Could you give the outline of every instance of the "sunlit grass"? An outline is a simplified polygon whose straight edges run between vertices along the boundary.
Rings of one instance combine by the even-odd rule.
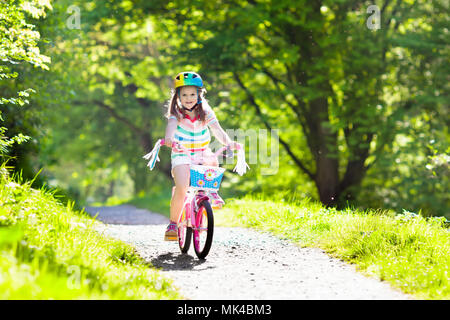
[[[406,211],[401,213],[379,210],[359,210],[347,209],[342,211],[330,208],[324,208],[320,203],[293,197],[274,200],[269,196],[248,196],[241,199],[226,199],[226,204],[223,209],[214,211],[215,225],[230,226],[242,226],[251,227],[270,232],[304,246],[320,247],[331,255],[355,264],[362,272],[388,282],[405,292],[424,299],[450,299],[450,234],[444,223],[445,218],[427,218]],[[155,208],[167,206],[171,194],[167,193],[158,196],[150,195],[134,203],[139,207],[157,211]]]
[[[285,202],[275,201],[265,198],[247,197],[243,199],[228,200],[225,208],[215,213],[215,220],[217,225],[253,227],[262,230],[271,232],[281,237],[293,240],[303,246],[311,246],[320,247],[330,254],[355,264],[362,272],[386,281],[405,292],[424,299],[450,299],[450,234],[444,223],[445,218],[427,218],[406,211],[400,214],[392,212],[368,210],[364,211],[347,209],[342,211],[325,208],[321,205],[308,199]]]
[[[85,213],[74,211],[71,205],[65,206],[55,200],[50,192],[32,189],[27,183],[17,183],[2,172],[0,183],[0,299],[172,299],[181,297],[172,287],[170,282],[138,256],[132,247],[120,241],[106,237],[93,229],[96,222]]]

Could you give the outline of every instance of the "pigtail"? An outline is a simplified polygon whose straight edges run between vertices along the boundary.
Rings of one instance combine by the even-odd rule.
[[[203,124],[206,120],[206,111],[209,107],[210,109],[208,102],[205,98],[206,89],[202,88],[200,89],[199,90],[199,98],[200,102],[197,108],[196,109],[196,116],[198,116],[201,122],[202,120]]]
[[[177,90],[172,90],[171,93],[171,97],[166,104],[167,110],[166,115],[165,115],[168,120],[170,116],[174,116],[178,119],[176,120],[180,120],[181,116],[180,113],[180,109],[178,106],[178,94]]]

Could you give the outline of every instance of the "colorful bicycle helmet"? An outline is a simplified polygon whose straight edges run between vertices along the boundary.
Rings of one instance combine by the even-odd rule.
[[[199,88],[203,88],[203,83],[202,79],[199,74],[198,74],[194,72],[181,72],[175,77],[175,81],[174,83],[175,89],[179,88],[183,86],[195,86]]]
[[[197,103],[193,107],[189,109],[183,106],[181,107],[184,109],[190,111],[194,110],[198,105],[202,103],[199,90],[203,87],[203,83],[202,79],[199,74],[198,74],[194,72],[180,72],[175,78],[175,88],[177,91],[179,95],[180,93],[180,88],[184,86],[193,86],[197,87],[197,93],[198,99]]]

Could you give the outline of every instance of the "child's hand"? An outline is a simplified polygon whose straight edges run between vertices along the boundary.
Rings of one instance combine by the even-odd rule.
[[[171,147],[172,147],[173,142],[171,138],[165,138],[164,141],[166,146]]]
[[[226,146],[229,147],[232,149],[238,150],[242,148],[244,146],[241,144],[233,141],[231,142]]]

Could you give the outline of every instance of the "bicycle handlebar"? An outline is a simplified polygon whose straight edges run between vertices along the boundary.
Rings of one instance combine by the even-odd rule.
[[[237,163],[233,171],[237,173],[242,176],[250,167],[248,165],[245,160],[245,153],[244,149],[242,145],[236,142],[235,147],[237,151]],[[154,147],[151,152],[143,156],[143,158],[149,160],[148,165],[152,171],[157,161],[161,161],[158,156],[159,150],[161,145],[165,145],[165,139],[159,139],[156,143]],[[217,157],[225,150],[227,150],[227,156],[233,157],[233,155],[230,156],[231,149],[232,148],[228,145],[221,148],[213,154]],[[172,142],[171,148],[177,147],[179,149],[185,152],[190,156],[190,151],[178,143]]]
[[[233,157],[234,155],[230,146],[228,145],[223,147],[222,147],[213,154],[216,156],[216,157],[222,154],[225,149],[227,152],[226,156],[229,157]],[[169,147],[173,148],[175,147],[179,149],[188,154],[190,153],[190,151],[180,144],[176,142],[172,142],[172,145]],[[236,150],[238,150],[242,149],[242,145],[241,144],[237,144]],[[162,140],[161,138],[161,145],[166,145],[164,137]]]

